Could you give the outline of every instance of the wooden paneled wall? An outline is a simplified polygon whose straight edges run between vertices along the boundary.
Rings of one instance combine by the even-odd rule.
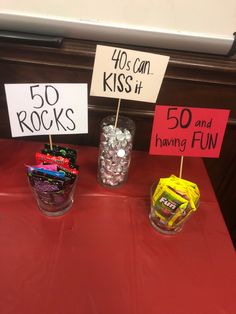
[[[217,108],[225,108],[231,110],[230,118],[227,127],[220,158],[216,159],[205,158],[204,161],[220,204],[224,217],[232,238],[236,246],[236,211],[234,207],[236,202],[234,187],[236,186],[236,66],[236,60],[221,56],[208,55],[140,47],[117,45],[120,47],[162,54],[170,56],[170,60],[158,99],[158,103],[182,106]],[[90,89],[96,44],[107,44],[105,43],[68,39],[64,39],[62,46],[58,48],[53,48],[0,41],[0,137],[5,138],[11,137],[4,87],[4,83],[46,83],[50,82],[59,83],[88,83]],[[84,135],[56,136],[56,141],[84,145],[98,145],[99,137],[98,129],[100,120],[107,115],[116,111],[117,99],[94,97],[89,97],[89,133]],[[134,148],[141,150],[148,150],[155,104],[122,100],[121,105],[121,114],[131,117],[135,122],[137,127]],[[45,137],[33,137],[28,139],[45,141]]]

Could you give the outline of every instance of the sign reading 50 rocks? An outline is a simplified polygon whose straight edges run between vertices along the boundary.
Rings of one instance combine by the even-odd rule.
[[[66,134],[88,133],[87,100],[87,84],[50,84],[5,84],[5,88],[12,135],[13,137],[37,135]]]
[[[96,51],[90,95],[133,100],[149,102],[156,102],[156,101],[167,66],[170,57],[148,53],[113,47],[103,46],[98,45]]]

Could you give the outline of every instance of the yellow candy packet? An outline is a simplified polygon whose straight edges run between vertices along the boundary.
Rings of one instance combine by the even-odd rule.
[[[175,223],[176,224],[181,222],[187,218],[191,212],[196,210],[198,206],[200,195],[199,189],[196,184],[178,177],[172,175],[168,178],[161,178],[153,194],[152,199],[152,205],[155,210],[155,215],[165,224],[170,227]]]

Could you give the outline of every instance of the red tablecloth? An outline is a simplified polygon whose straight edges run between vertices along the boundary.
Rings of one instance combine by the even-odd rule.
[[[98,148],[90,147],[78,147],[78,162],[81,166],[74,206],[66,215],[56,218],[45,217],[39,211],[27,183],[25,172],[24,163],[34,164],[34,153],[42,147],[42,143],[13,140],[0,140],[1,147],[0,162],[1,179],[0,184],[0,314],[145,314],[236,314],[236,267],[235,252],[201,158],[185,158],[183,177],[198,184],[201,192],[201,201],[200,208],[179,234],[172,236],[165,236],[154,230],[148,219],[149,207],[149,188],[156,179],[178,173],[180,159],[176,157],[150,156],[146,153],[134,151],[128,181],[122,188],[111,190],[104,189],[96,182],[97,158]]]

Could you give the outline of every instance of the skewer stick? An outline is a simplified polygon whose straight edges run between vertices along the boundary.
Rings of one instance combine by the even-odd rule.
[[[52,137],[53,136],[49,135],[49,138],[50,150],[54,149],[53,148],[52,141]]]
[[[184,156],[181,156],[180,167],[179,174],[179,178],[183,178],[182,177],[183,166]]]
[[[121,98],[119,98],[117,108],[115,122],[115,127],[116,129],[117,125],[119,113],[120,108]]]

